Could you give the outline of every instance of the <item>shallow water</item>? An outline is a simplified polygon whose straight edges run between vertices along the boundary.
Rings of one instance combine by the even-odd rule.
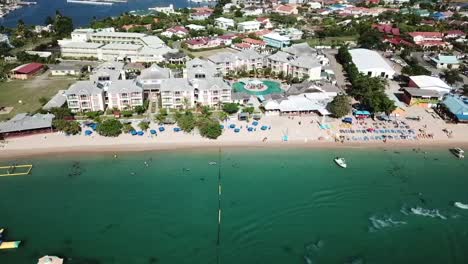
[[[32,162],[35,168],[30,176],[0,178],[0,226],[7,228],[6,240],[24,240],[19,249],[0,252],[0,263],[35,263],[40,256],[50,254],[71,258],[68,263],[318,263],[468,263],[468,211],[453,207],[454,200],[468,203],[468,160],[458,160],[445,150],[424,152],[384,150],[297,150],[290,149],[247,150],[223,149],[219,163],[218,151],[203,151],[154,152],[121,154],[116,160],[110,154],[39,158],[16,160],[22,163]],[[218,174],[220,170],[222,187],[221,204],[222,214],[218,246]],[[336,156],[344,156],[348,162],[348,169],[339,169],[331,160]],[[212,161],[216,161],[217,165],[208,165]],[[1,165],[14,161],[2,161]]]

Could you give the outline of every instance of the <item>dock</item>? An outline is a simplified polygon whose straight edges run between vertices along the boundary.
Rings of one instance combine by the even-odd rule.
[[[33,166],[34,165],[28,164],[24,165],[18,165],[4,166],[0,166],[0,177],[7,176],[24,176],[30,174]]]

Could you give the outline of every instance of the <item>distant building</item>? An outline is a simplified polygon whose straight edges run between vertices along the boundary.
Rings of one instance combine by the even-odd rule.
[[[66,91],[67,101],[68,108],[73,112],[101,111],[105,110],[104,92],[102,88],[97,87],[97,84],[90,81],[78,81],[70,86],[70,88]]]
[[[441,55],[439,54],[438,56],[431,58],[431,62],[439,69],[458,69],[460,65],[460,61],[458,60],[456,56],[452,55],[449,56],[445,55]]]
[[[428,108],[430,108],[434,106],[439,102],[442,97],[441,93],[435,90],[425,89],[413,88],[409,87],[403,89],[403,94],[402,99],[407,105],[412,106],[418,106]]]
[[[207,28],[204,26],[193,24],[188,24],[190,25],[186,25],[186,29],[187,28],[194,31],[199,31],[204,30]]]
[[[449,94],[444,97],[444,98],[442,102],[440,103],[439,108],[442,108],[449,116],[451,118],[457,122],[468,123],[468,99],[467,97],[463,97],[456,95]]]
[[[42,133],[48,133],[53,132],[52,122],[55,116],[52,114],[41,114],[29,115],[26,113],[17,114],[17,115],[9,120],[4,122],[0,122],[0,137],[4,138],[11,137],[28,135]]]
[[[189,30],[188,30],[182,26],[173,26],[160,34],[166,37],[171,38],[172,36],[176,36],[180,38],[186,37],[189,33]]]
[[[252,32],[260,30],[261,23],[257,21],[246,21],[244,22],[238,23],[237,26],[238,31],[242,33]]]
[[[61,63],[59,64],[53,64],[49,65],[49,68],[52,76],[63,76],[70,75],[75,76],[80,74],[81,72],[81,67],[73,64],[69,64]]]
[[[295,5],[291,5],[288,4],[284,5],[279,5],[273,8],[272,12],[277,13],[283,15],[296,15],[298,14],[298,10],[296,6]]]
[[[297,78],[301,79],[305,78],[308,80],[317,80],[321,79],[321,71],[322,67],[320,63],[315,56],[296,56],[286,52],[282,51],[278,51],[277,53],[271,55],[266,58],[266,66],[271,69],[274,73],[278,74],[283,73],[284,76],[290,75]]]
[[[425,75],[419,75],[417,76],[409,76],[410,80],[408,86],[410,87],[429,90],[433,90],[437,91],[442,94],[444,94],[449,93],[452,89],[451,87],[439,78]]]
[[[254,6],[248,6],[243,9],[242,10],[244,16],[258,16],[263,14],[263,8]]]
[[[207,10],[202,10],[191,14],[190,17],[191,20],[194,20],[199,21],[208,19],[211,15],[212,15],[213,11]]]
[[[196,38],[190,39],[186,41],[185,42],[188,48],[192,50],[202,49],[211,48],[217,47],[221,45],[221,42],[219,38],[201,37],[200,38]]]
[[[44,65],[40,63],[28,63],[30,64],[25,64],[17,67],[11,70],[10,73],[11,71],[10,77],[14,79],[26,80],[43,71],[44,69]]]
[[[173,4],[168,5],[170,6],[162,7],[158,7],[148,8],[148,10],[152,10],[158,12],[168,14],[173,14],[175,13]]]
[[[264,61],[265,55],[259,53],[253,50],[246,50],[236,53],[226,52],[215,54],[207,58],[212,62],[216,65],[216,69],[224,74],[241,70],[250,71],[256,69],[262,69],[264,66]]]
[[[262,38],[266,43],[269,46],[280,49],[284,48],[290,45],[290,43],[291,39],[289,37],[280,35],[281,34],[275,33],[271,33],[264,35]]]
[[[256,21],[260,22],[261,23],[261,27],[265,29],[269,29],[273,28],[273,26],[270,20],[270,18],[266,17],[259,17],[255,19],[257,20]]]
[[[235,23],[233,19],[223,18],[225,17],[220,17],[215,19],[215,26],[221,29],[227,30],[229,28],[233,28],[235,27]]]
[[[388,64],[380,54],[375,51],[366,49],[353,49],[349,51],[353,62],[356,66],[359,72],[372,77],[379,77],[387,79],[392,79],[395,74],[395,70]]]

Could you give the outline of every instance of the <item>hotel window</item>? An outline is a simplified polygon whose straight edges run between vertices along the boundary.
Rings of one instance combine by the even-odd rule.
[[[80,95],[80,99],[85,100],[89,99],[88,98],[88,95]]]
[[[128,94],[126,93],[122,93],[121,96],[121,98],[128,98]]]
[[[179,91],[175,91],[174,95],[175,93],[175,96],[180,96],[181,94],[181,92]]]

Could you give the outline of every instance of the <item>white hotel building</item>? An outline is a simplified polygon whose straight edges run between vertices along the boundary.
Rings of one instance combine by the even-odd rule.
[[[77,29],[72,32],[71,39],[63,39],[59,41],[62,57],[73,58],[95,58],[99,60],[110,61],[149,62],[159,62],[164,61],[163,55],[169,52],[175,52],[166,45],[162,40],[157,37],[140,33],[118,32],[114,32],[113,28],[97,31],[90,29]]]

